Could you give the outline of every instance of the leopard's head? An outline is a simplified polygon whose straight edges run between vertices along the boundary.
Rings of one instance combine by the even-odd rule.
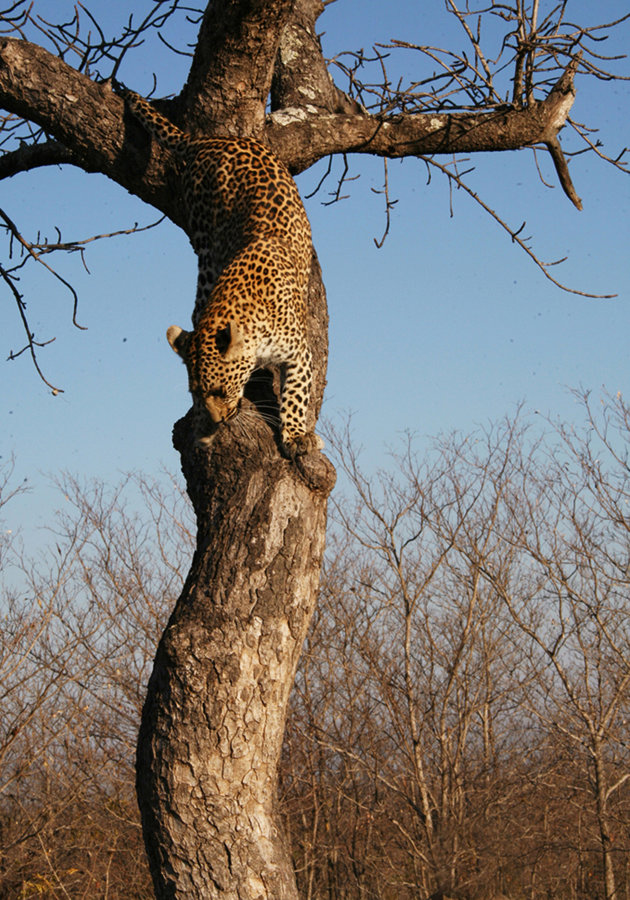
[[[236,414],[247,381],[255,365],[254,354],[248,351],[246,338],[241,328],[233,321],[202,323],[192,332],[187,332],[176,326],[170,326],[167,331],[167,338],[174,351],[180,355],[186,365],[189,379],[189,388],[195,402],[204,408],[214,424],[225,422]]]

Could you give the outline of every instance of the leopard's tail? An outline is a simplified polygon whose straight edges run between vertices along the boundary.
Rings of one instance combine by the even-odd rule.
[[[127,106],[136,118],[142,123],[146,130],[162,144],[174,152],[182,151],[187,143],[187,139],[185,133],[160,113],[142,96],[114,81],[114,88],[117,94],[123,98]]]

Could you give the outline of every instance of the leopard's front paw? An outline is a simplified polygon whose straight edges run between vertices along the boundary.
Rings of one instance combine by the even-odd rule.
[[[285,442],[286,449],[290,457],[293,458],[315,452],[321,451],[324,447],[324,443],[322,439],[312,431],[298,436]]]

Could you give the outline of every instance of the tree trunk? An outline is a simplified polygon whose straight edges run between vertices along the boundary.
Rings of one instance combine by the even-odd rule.
[[[612,853],[612,846],[607,808],[606,785],[606,780],[604,772],[604,749],[599,738],[595,737],[592,748],[595,777],[594,781],[596,808],[601,850],[605,896],[605,900],[617,900],[617,894],[615,874]]]
[[[210,449],[195,444],[189,414],[175,425],[174,438],[198,521],[197,547],[188,579],[160,643],[142,717],[137,760],[137,791],[157,898],[297,898],[293,868],[276,807],[277,766],[282,744],[287,704],[301,647],[316,601],[324,542],[327,496],[334,483],[334,469],[322,454],[312,454],[294,463],[280,456],[274,434],[248,401],[238,417],[217,431]],[[313,340],[319,364],[312,415],[316,414],[323,393],[325,357],[325,301],[317,264],[311,287]],[[257,402],[269,404],[265,382],[257,384]]]

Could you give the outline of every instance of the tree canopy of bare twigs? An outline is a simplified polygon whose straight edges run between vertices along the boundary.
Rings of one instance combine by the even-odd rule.
[[[346,436],[330,437],[349,476],[345,496],[338,498],[317,609],[298,672],[281,767],[280,802],[301,895],[309,900],[456,896],[478,900],[527,897],[537,900],[623,896],[627,890],[630,853],[628,770],[628,536],[630,411],[621,398],[607,398],[603,407],[583,396],[584,421],[580,428],[530,422],[521,414],[474,433],[443,436],[422,456],[405,443],[389,471],[369,476]],[[60,485],[66,505],[54,525],[47,558],[21,561],[26,607],[18,594],[3,597],[2,637],[3,709],[0,754],[2,837],[0,892],[8,896],[152,896],[133,796],[133,745],[142,705],[142,683],[151,665],[154,637],[181,586],[195,541],[182,494],[171,484],[130,479],[113,490],[65,477]],[[130,489],[142,497],[142,516],[129,507]]]
[[[168,484],[131,477],[112,490],[99,483],[83,484],[66,475],[57,485],[65,506],[50,529],[49,553],[37,560],[18,553],[18,545],[12,546],[12,588],[4,591],[1,602],[0,667],[2,698],[0,724],[0,802],[2,823],[2,850],[0,854],[0,894],[9,897],[56,896],[151,897],[133,789],[133,756],[144,691],[154,652],[155,640],[182,585],[192,543],[190,511],[178,489],[167,495]],[[132,508],[142,505],[142,517]]]
[[[421,458],[410,444],[397,455],[390,471],[367,476],[347,434],[331,435],[351,489],[335,503],[333,540],[328,552],[321,602],[298,678],[283,780],[304,897],[323,897],[323,884],[337,897],[349,883],[355,897],[619,897],[626,887],[630,835],[628,831],[628,520],[628,408],[621,398],[608,399],[600,412],[588,397],[581,397],[587,417],[583,431],[556,424],[546,436],[518,415],[471,435],[445,435]]]

